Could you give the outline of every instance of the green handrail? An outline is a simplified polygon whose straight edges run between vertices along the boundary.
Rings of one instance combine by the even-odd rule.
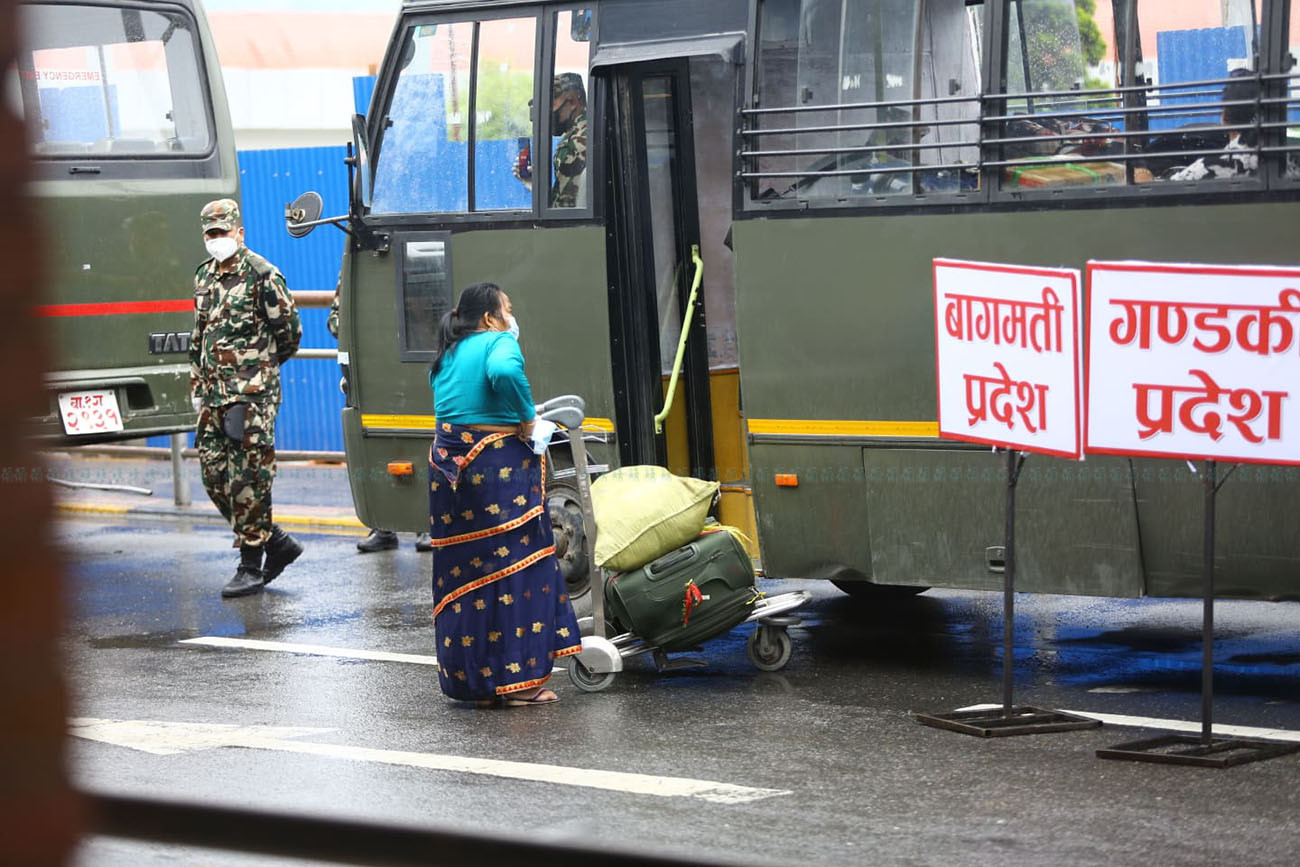
[[[663,422],[671,412],[695,308],[704,268],[698,245],[691,245],[691,258],[696,270],[685,313],[664,407],[654,418],[656,435],[663,433]]]

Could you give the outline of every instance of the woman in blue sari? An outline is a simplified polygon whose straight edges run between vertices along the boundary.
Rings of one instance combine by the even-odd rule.
[[[453,699],[476,702],[480,707],[543,704],[559,700],[554,692],[544,687],[556,659],[581,652],[581,636],[557,563],[545,496],[546,456],[533,453],[530,443],[535,410],[508,295],[493,283],[477,283],[462,290],[457,306],[441,319],[430,376],[437,420],[436,437],[430,449],[430,521],[433,555],[434,622],[441,690]]]

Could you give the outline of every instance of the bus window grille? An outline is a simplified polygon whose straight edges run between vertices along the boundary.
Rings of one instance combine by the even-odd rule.
[[[1223,86],[1239,78],[1229,77],[1160,84],[1142,84],[1102,89],[1004,93],[891,101],[746,108],[741,110],[741,179],[788,178],[796,182],[778,199],[819,178],[871,175],[887,176],[950,171],[980,172],[984,169],[1015,169],[1059,161],[1083,165],[1105,163],[1133,166],[1172,166],[1233,152],[1244,155],[1284,155],[1289,165],[1300,163],[1300,141],[1275,132],[1295,127],[1286,117],[1300,105],[1300,74],[1254,75],[1261,92],[1249,99],[1223,100]],[[908,136],[914,140],[891,143],[817,147],[763,147],[764,138],[843,133]],[[837,113],[870,110],[906,110],[914,120],[797,125],[797,117],[811,113]],[[971,148],[984,157],[970,162],[955,161],[921,162],[926,155]],[[1226,125],[1219,120],[1226,107],[1253,105],[1254,121]],[[941,128],[974,128],[949,141],[917,142],[919,129],[927,132]],[[964,106],[976,108],[972,117],[914,117],[919,110]],[[1232,132],[1257,134],[1249,145],[1215,146]],[[1275,81],[1286,82],[1287,93],[1279,98],[1263,96],[1263,84]],[[765,160],[812,160],[807,167],[764,168]],[[1039,126],[1036,134],[1018,133],[1011,127],[1028,122]],[[882,164],[873,158],[888,153],[909,164]],[[1096,129],[1059,127],[1083,121],[1101,128]],[[855,158],[865,161],[861,165],[843,168],[842,161]],[[1018,113],[1015,106],[1033,108]],[[1145,128],[1130,129],[1135,121]],[[783,120],[779,126],[762,123]],[[1033,147],[1035,153],[1016,152]]]
[[[832,177],[893,176],[911,176],[925,172],[964,171],[979,172],[979,161],[963,162],[942,160],[943,152],[965,148],[977,149],[981,142],[969,132],[959,134],[959,138],[944,141],[924,142],[915,139],[938,128],[978,128],[980,96],[939,98],[743,109],[741,132],[746,142],[739,154],[744,166],[739,174],[742,179],[793,178],[797,183],[781,197],[798,188],[798,181]],[[855,133],[867,133],[869,142],[873,137],[895,135],[894,142],[848,146],[763,148],[763,137]],[[864,110],[906,112],[913,115],[913,120],[874,122],[835,123],[797,126],[797,116],[812,113],[847,112]],[[957,107],[964,105],[974,109],[972,116],[959,118],[914,117],[922,108]],[[810,167],[781,170],[763,169],[760,161],[780,158],[820,159]],[[796,125],[760,126],[763,119],[794,115]],[[840,168],[842,159],[869,158],[850,168]],[[891,155],[909,164],[884,163],[874,158]],[[939,153],[940,159],[934,162],[921,161],[929,153]]]

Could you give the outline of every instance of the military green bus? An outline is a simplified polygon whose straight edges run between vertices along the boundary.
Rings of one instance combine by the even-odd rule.
[[[348,396],[342,419],[357,511],[366,525],[422,530],[427,520],[423,469],[434,420],[427,375],[435,324],[463,285],[490,279],[510,292],[537,398],[576,392],[588,401],[584,436],[599,465],[655,464],[722,482],[721,520],[749,530],[767,576],[828,579],[855,595],[912,593],[929,586],[999,589],[1003,571],[1003,461],[984,447],[941,439],[936,421],[932,263],[936,257],[1080,268],[1090,259],[1300,265],[1300,148],[1289,132],[1297,109],[1292,0],[605,0],[593,3],[415,0],[404,5],[366,117],[357,117],[349,244],[343,266],[341,354]],[[1030,591],[1127,597],[1196,595],[1200,587],[1202,487],[1184,462],[1090,456],[1083,462],[1032,456],[1020,480],[1018,588]],[[1219,494],[1219,592],[1261,598],[1300,597],[1300,480],[1294,467],[1242,466]],[[568,469],[557,460],[550,505],[575,585],[586,577]]]
[[[192,430],[196,418],[189,397],[188,341],[193,322],[191,285],[195,266],[205,255],[196,216],[207,200],[238,195],[238,168],[221,73],[202,8],[193,0],[134,0],[123,2],[43,0],[18,7],[22,41],[17,64],[4,72],[7,103],[26,123],[33,166],[30,192],[38,202],[44,227],[47,300],[37,311],[50,330],[54,353],[47,376],[48,414],[33,421],[33,435],[68,444],[84,444]]]

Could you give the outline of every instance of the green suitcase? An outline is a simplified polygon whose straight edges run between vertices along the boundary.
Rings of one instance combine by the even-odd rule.
[[[727,530],[709,531],[686,545],[649,563],[639,569],[610,576],[605,587],[606,604],[610,617],[625,630],[632,632],[665,651],[685,650],[724,633],[748,617],[758,596],[752,563],[743,545]]]

